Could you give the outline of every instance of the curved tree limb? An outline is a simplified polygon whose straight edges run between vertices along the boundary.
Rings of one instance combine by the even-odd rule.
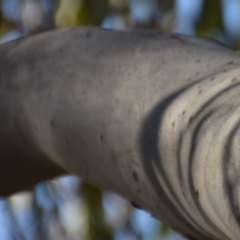
[[[239,57],[238,53],[210,41],[173,34],[149,31],[119,32],[92,28],[53,31],[8,43],[0,46],[0,164],[0,194],[5,195],[31,187],[38,182],[68,172],[80,176],[85,180],[101,188],[114,191],[145,209],[183,234],[193,239],[237,240],[240,233],[239,194],[240,190],[239,177],[239,169],[240,83]]]

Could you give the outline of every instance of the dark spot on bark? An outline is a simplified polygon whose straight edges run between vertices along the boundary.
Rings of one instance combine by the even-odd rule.
[[[138,188],[137,193],[140,194],[141,192],[140,188],[139,190]]]
[[[100,139],[102,142],[104,138],[103,135],[100,135]]]
[[[196,72],[196,75],[199,75],[199,72]]]
[[[132,201],[130,201],[131,204],[134,208],[141,209],[143,208],[139,206],[139,205]]]
[[[134,170],[132,173],[133,179],[137,182],[139,182],[139,178],[136,172]]]
[[[176,34],[172,34],[171,33],[170,38],[174,39],[178,39],[179,40],[180,39],[178,35]]]
[[[193,119],[193,117],[192,115],[189,119],[189,123],[191,123]]]
[[[173,122],[172,125],[173,128],[175,126],[175,122]]]
[[[186,111],[184,111],[183,110],[182,115],[185,115]]]
[[[199,199],[199,193],[196,189],[195,193],[198,199]]]
[[[230,65],[234,64],[234,61],[231,61],[226,64]]]
[[[233,83],[238,81],[238,79],[234,77],[231,81]]]
[[[202,93],[202,89],[201,91],[200,89],[198,93],[201,94]]]
[[[55,125],[55,121],[53,120],[51,120],[50,125],[53,126]]]
[[[85,95],[86,94],[86,90],[83,90],[82,93],[82,95]]]
[[[26,37],[27,36],[19,38],[13,42],[15,42],[15,45],[17,45],[21,43]]]
[[[188,235],[186,237],[190,240],[197,240],[197,239],[192,237]]]
[[[87,32],[86,35],[87,38],[91,36],[92,33],[91,32]]]
[[[212,77],[211,80],[212,81],[216,78],[214,77]]]
[[[236,210],[239,211],[239,207],[237,206],[236,205]]]
[[[60,53],[63,53],[63,48],[61,48],[60,51]]]
[[[223,72],[226,72],[228,70],[224,69]]]

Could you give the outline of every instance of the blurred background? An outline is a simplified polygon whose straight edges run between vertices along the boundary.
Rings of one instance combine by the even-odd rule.
[[[236,49],[240,49],[240,0],[0,0],[0,44],[17,38],[53,29],[69,27],[93,25],[111,29],[119,29],[152,28],[164,31],[172,31],[185,34],[211,38]],[[147,213],[135,208],[128,202],[110,192],[103,192],[73,176],[66,176],[46,183],[41,183],[31,192],[26,192],[14,195],[8,198],[0,198],[0,240],[137,240],[183,240],[184,238],[175,233],[165,225],[160,223]]]

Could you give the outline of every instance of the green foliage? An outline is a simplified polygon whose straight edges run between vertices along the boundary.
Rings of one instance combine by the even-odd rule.
[[[175,4],[175,0],[157,0],[158,3],[161,8],[169,10],[169,9],[173,9]]]
[[[222,11],[221,5],[221,1],[217,0],[213,0],[209,1],[210,0],[204,0],[203,10],[201,16],[199,23],[198,21],[197,30],[197,34],[202,37],[210,37],[214,38],[217,32],[223,30]]]
[[[110,8],[108,4],[107,0],[83,0],[83,4],[82,7],[79,12],[78,19],[78,25],[100,25],[102,22],[105,16],[110,12]]]
[[[160,231],[163,236],[167,235],[171,230],[166,224],[162,223],[160,227],[161,228]]]
[[[113,238],[113,232],[111,228],[105,223],[103,207],[102,200],[103,194],[101,190],[91,185],[84,182],[81,185],[80,194],[82,198],[82,199],[85,203],[86,208],[88,212],[88,239],[90,240],[94,239],[95,240],[112,240]]]
[[[17,28],[16,24],[9,22],[4,18],[0,7],[0,37],[1,36],[8,32],[9,31]],[[0,1],[0,5],[1,7],[1,0]]]

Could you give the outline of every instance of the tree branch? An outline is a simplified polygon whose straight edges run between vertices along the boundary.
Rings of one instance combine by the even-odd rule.
[[[150,212],[155,216],[186,236],[196,239],[236,240],[240,234],[239,225],[239,170],[239,90],[240,82],[239,57],[237,53],[211,41],[183,36],[175,34],[149,31],[118,32],[94,28],[53,31],[8,43],[0,46],[0,160],[0,194],[4,195],[33,186],[36,182],[60,175],[66,171],[79,176],[98,187],[114,191]]]

